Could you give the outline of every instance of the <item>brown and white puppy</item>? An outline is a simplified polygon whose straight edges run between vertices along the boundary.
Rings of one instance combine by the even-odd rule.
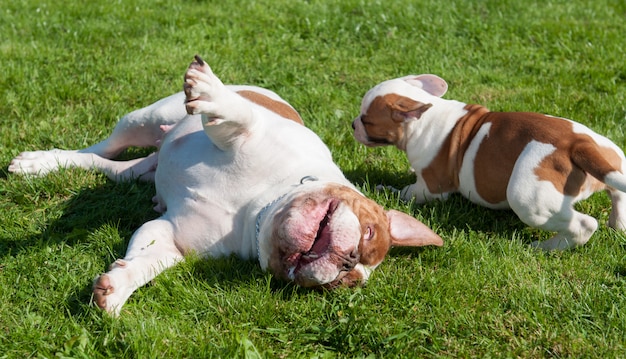
[[[606,190],[610,195],[613,204],[608,225],[619,230],[626,230],[626,167],[623,151],[611,141],[579,123],[566,119],[528,112],[492,112],[484,107],[441,98],[447,89],[446,81],[434,75],[412,75],[383,82],[368,91],[363,98],[360,115],[353,121],[354,137],[367,146],[393,145],[406,152],[418,181],[400,191],[405,200],[414,199],[419,202],[445,198],[451,193],[458,192],[475,203],[491,208],[511,208],[525,224],[557,233],[550,239],[533,245],[547,250],[568,248],[586,243],[598,226],[596,219],[574,210],[573,205],[597,191]]]
[[[386,210],[357,191],[332,160],[331,153],[318,136],[304,126],[298,113],[286,102],[272,91],[252,86],[225,86],[198,56],[185,74],[184,91],[161,100],[145,108],[129,113],[120,120],[109,138],[91,147],[78,151],[51,150],[22,153],[10,163],[9,172],[38,175],[64,167],[77,167],[101,170],[114,180],[137,178],[156,181],[155,210],[163,213],[161,217],[143,224],[132,236],[125,257],[112,264],[109,271],[96,279],[93,290],[96,304],[116,316],[133,291],[192,253],[213,257],[232,255],[258,259],[261,266],[281,278],[306,287],[325,287],[364,284],[391,246],[443,245],[441,238],[414,218],[399,211]],[[159,153],[131,161],[114,161],[110,159],[128,146],[151,146],[159,142]]]

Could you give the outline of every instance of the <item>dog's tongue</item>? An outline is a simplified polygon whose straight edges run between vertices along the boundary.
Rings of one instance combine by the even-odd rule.
[[[311,253],[322,254],[326,252],[330,244],[331,237],[330,232],[329,219],[328,214],[320,224],[320,228],[317,235],[316,239],[313,245],[310,250]]]
[[[312,246],[308,252],[302,255],[300,262],[300,265],[305,265],[321,257],[327,252],[331,242],[330,223],[332,213],[336,208],[336,203],[331,203],[327,212],[320,224],[317,235],[314,242]]]

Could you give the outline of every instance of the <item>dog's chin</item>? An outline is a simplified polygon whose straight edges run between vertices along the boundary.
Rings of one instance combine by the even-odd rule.
[[[360,238],[360,224],[356,216],[347,205],[343,204],[341,200],[336,198],[316,198],[312,197],[295,203],[282,218],[278,230],[274,232],[279,244],[275,248],[278,259],[271,268],[275,275],[304,287],[313,287],[322,286],[330,288],[340,286],[345,276],[355,268],[359,261],[358,246]]]
[[[384,146],[395,145],[396,143],[387,138],[375,136],[367,132],[361,121],[355,120],[353,123],[353,129],[354,127],[353,135],[356,140],[361,143],[369,147],[375,147]]]
[[[395,145],[397,144],[385,138],[381,138],[371,137],[365,133],[364,133],[360,135],[355,132],[354,135],[355,139],[359,142],[368,147],[377,147]]]

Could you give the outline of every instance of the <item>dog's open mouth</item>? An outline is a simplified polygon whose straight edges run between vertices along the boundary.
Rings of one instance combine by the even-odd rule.
[[[288,277],[293,280],[297,272],[303,267],[319,259],[329,252],[332,242],[332,231],[331,226],[334,214],[340,202],[339,200],[333,199],[328,202],[326,210],[319,223],[318,229],[309,249],[306,251],[300,252],[293,255],[289,258],[289,262],[292,264],[289,269]]]

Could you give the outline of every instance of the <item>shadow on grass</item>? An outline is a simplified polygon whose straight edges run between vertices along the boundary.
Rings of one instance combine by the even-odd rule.
[[[224,284],[249,286],[252,283],[264,282],[263,284],[268,286],[270,292],[274,294],[278,295],[284,299],[288,299],[296,294],[302,294],[311,291],[311,290],[280,279],[262,270],[260,266],[256,260],[244,260],[235,255],[232,255],[227,257],[202,259],[204,258],[189,258],[188,263],[191,267],[189,272],[194,279],[199,280],[212,287],[217,286],[223,286]]]
[[[91,252],[97,258],[97,262],[102,263],[99,273],[104,273],[113,259],[124,257],[131,235],[143,224],[161,215],[152,210],[151,199],[154,193],[154,184],[138,182],[130,182],[116,183],[107,180],[104,184],[82,189],[61,204],[63,214],[57,219],[48,224],[44,233],[37,235],[25,241],[39,247],[49,247],[62,243],[72,247],[79,247]],[[229,287],[244,286],[269,278],[270,291],[286,298],[298,293],[303,293],[310,290],[275,278],[262,271],[256,260],[245,260],[235,255],[218,258],[202,258],[192,255],[179,266],[184,266],[182,273],[189,273],[193,280],[199,280],[212,287]],[[73,315],[83,315],[92,296],[92,282],[88,281],[66,299],[67,310]],[[111,227],[111,232],[101,230],[107,225]],[[23,251],[33,246],[24,246]]]
[[[73,247],[78,246],[94,255],[102,265],[98,272],[104,272],[114,259],[123,257],[132,233],[144,223],[159,216],[152,208],[151,198],[154,193],[154,185],[140,182],[113,183],[109,180],[95,185],[88,185],[78,191],[69,193],[66,200],[52,206],[63,214],[46,224],[44,232],[34,234],[30,237],[16,242],[5,242],[0,245],[13,255],[39,247],[43,248],[63,244]],[[460,196],[453,196],[446,202],[437,201],[421,206],[411,206],[414,214],[418,212],[441,234],[455,230],[467,230],[500,231],[503,236],[524,226],[511,211],[493,211],[472,204]],[[239,285],[268,278],[255,261],[242,260],[235,256],[223,258],[192,261],[190,273],[210,286]],[[92,284],[90,280],[67,298],[67,307],[74,316],[85,312],[85,304],[90,302],[92,291]],[[268,285],[272,292],[286,299],[311,291],[271,277]],[[45,195],[53,196],[55,192],[64,193],[57,189],[67,185],[62,176],[52,176],[52,179],[38,179],[37,187]],[[358,185],[368,179],[370,187],[375,187],[378,182],[389,178],[389,174],[372,172],[366,176],[361,171],[346,174]],[[393,249],[390,255],[399,256],[419,255],[424,249]],[[398,177],[389,185],[399,186],[411,179],[409,175],[404,178]],[[107,225],[112,228],[112,232],[102,232]]]
[[[414,215],[419,213],[423,219],[430,222],[435,228],[449,233],[455,231],[465,231],[469,229],[489,233],[496,233],[502,236],[511,237],[514,232],[522,230],[527,227],[512,210],[493,210],[474,204],[459,194],[454,194],[444,201],[434,201],[423,204],[411,204],[411,210]],[[360,168],[350,172],[346,172],[346,176],[355,184],[373,190],[378,185],[392,186],[399,189],[414,182],[415,178],[414,174],[406,172],[391,174],[385,171],[374,169],[367,169]]]

